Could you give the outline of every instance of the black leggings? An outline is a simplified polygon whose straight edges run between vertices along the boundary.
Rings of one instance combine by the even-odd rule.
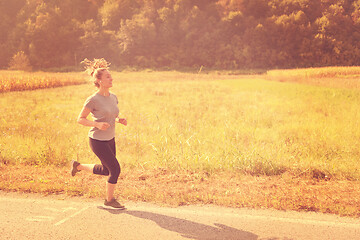
[[[116,157],[115,138],[112,139],[108,141],[102,141],[89,138],[90,139],[89,143],[92,150],[100,160],[102,164],[97,164],[94,166],[93,173],[95,174],[109,176],[108,181],[108,182],[112,184],[116,184],[121,171],[121,170],[120,166]]]

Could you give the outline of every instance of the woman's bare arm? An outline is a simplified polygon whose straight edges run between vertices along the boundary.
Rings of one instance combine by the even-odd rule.
[[[77,122],[82,125],[90,127],[95,127],[101,130],[106,130],[110,125],[109,123],[105,122],[97,122],[89,120],[87,118],[91,111],[91,110],[84,106],[80,113],[78,117]]]

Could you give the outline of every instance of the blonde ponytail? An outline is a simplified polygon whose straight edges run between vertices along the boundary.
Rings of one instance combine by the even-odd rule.
[[[103,71],[108,70],[109,67],[111,63],[107,62],[104,58],[99,59],[95,59],[92,61],[86,58],[80,63],[84,65],[85,65],[85,72],[91,76],[93,78],[95,86],[99,88],[100,86],[98,82],[99,78],[100,80],[103,72]]]

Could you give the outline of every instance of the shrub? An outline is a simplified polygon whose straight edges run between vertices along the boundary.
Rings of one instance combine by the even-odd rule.
[[[14,55],[10,61],[9,65],[9,69],[12,70],[32,71],[32,67],[31,65],[28,56],[22,51],[20,51]]]

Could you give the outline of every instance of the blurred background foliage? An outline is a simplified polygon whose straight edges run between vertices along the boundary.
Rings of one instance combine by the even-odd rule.
[[[222,69],[283,68],[334,66],[345,66],[358,65],[360,61],[360,0],[182,0],[14,0],[10,1],[0,0],[0,69],[15,68],[13,63],[21,57],[26,63],[26,69],[43,69],[76,66],[85,58],[105,58],[117,67],[128,66],[146,68],[170,68],[174,69],[203,67]]]

